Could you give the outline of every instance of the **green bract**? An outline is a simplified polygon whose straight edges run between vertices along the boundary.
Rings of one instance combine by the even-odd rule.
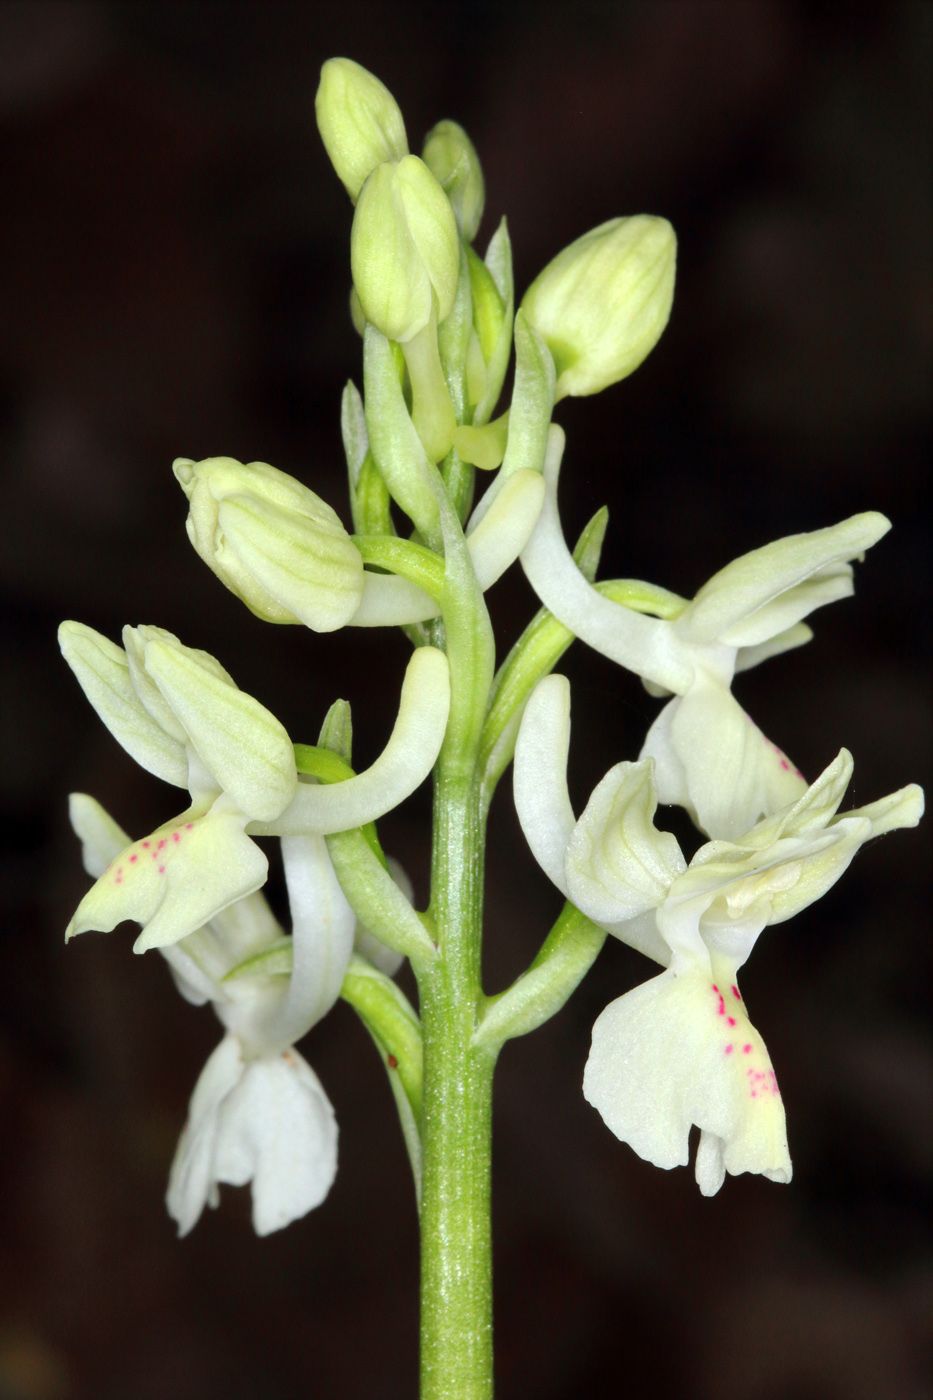
[[[403,118],[397,104],[388,89],[372,74],[349,58],[330,59],[322,66],[320,82],[315,99],[315,110],[319,132],[336,172],[355,203],[369,174],[379,163],[398,160],[409,154]]]
[[[317,495],[286,474],[264,463],[243,464],[225,456],[195,462],[180,457],[172,467],[189,501],[188,536],[197,552],[219,578],[259,617],[274,623],[303,623],[316,632],[326,632],[345,626],[359,605],[363,589],[363,561],[335,512]]]
[[[354,285],[366,318],[392,341],[407,342],[427,325],[434,306],[440,323],[452,309],[457,287],[459,268],[459,237],[453,209],[441,186],[423,161],[415,156],[405,156],[401,161],[379,164],[366,181],[358,201],[351,234],[351,266]]]
[[[560,252],[532,283],[521,302],[523,311],[548,344],[558,371],[556,398],[593,394],[633,373],[653,348],[668,322],[672,304],[675,272],[676,238],[670,223],[661,218],[643,215],[610,220],[578,239]]]

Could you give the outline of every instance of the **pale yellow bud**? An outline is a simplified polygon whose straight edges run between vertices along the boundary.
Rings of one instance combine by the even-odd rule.
[[[263,463],[244,464],[221,456],[196,463],[188,459],[177,459],[172,468],[190,503],[187,529],[192,545],[211,569],[257,616],[275,623],[303,623],[319,633],[344,626],[358,607],[363,591],[363,560],[333,509],[291,476]]]
[[[397,104],[388,89],[372,74],[349,58],[334,58],[323,65],[315,102],[317,123],[324,145],[338,175],[355,203],[366,180],[374,168],[384,162],[397,161],[409,153],[403,118]]]
[[[463,128],[453,121],[446,120],[438,123],[426,136],[423,151],[423,160],[443,188],[450,201],[463,237],[469,244],[475,236],[481,222],[485,199],[484,179],[476,150]]]
[[[371,174],[359,197],[351,235],[351,266],[354,284],[365,318],[392,341],[407,342],[428,324],[435,302],[438,322],[443,321],[453,308],[459,273],[459,236],[451,203],[423,161],[413,155],[398,162],[379,165]]]
[[[668,322],[672,303],[675,271],[676,237],[670,224],[664,219],[643,215],[613,219],[584,235],[559,253],[531,284],[522,302],[522,311],[549,346],[557,371],[556,398],[593,394],[631,374],[652,350]]]

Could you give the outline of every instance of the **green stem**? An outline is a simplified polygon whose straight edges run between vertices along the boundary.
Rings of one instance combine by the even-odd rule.
[[[461,764],[442,759],[436,771],[431,910],[440,954],[419,976],[424,1061],[422,1146],[421,1400],[488,1400],[492,1395],[492,1300],[490,1190],[491,1140],[491,1089],[496,1050],[471,1045],[482,998],[480,970],[482,907],[483,831],[475,773],[464,774]]]

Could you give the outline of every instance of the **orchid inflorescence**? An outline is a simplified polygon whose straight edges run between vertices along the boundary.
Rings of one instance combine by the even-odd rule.
[[[218,1197],[217,1183],[252,1184],[255,1229],[266,1234],[321,1203],[336,1172],[336,1122],[324,1089],[294,1046],[342,995],[359,1011],[388,1067],[419,1192],[427,1207],[432,1067],[427,1008],[454,986],[467,935],[450,913],[457,860],[440,845],[429,909],[416,912],[404,874],[386,860],[374,825],[434,772],[438,795],[459,792],[472,832],[480,832],[496,783],[513,757],[515,809],[534,858],[568,901],[534,965],[505,992],[487,998],[473,969],[462,1062],[474,1065],[557,1011],[593,961],[608,932],[663,969],[607,1006],[596,1022],[582,1090],[611,1130],[645,1159],[667,1169],[687,1162],[690,1127],[700,1128],[695,1177],[707,1196],[740,1171],[789,1182],[791,1162],[777,1077],[738,987],[738,973],[761,932],[820,899],[868,839],[920,820],[924,798],[916,785],[840,815],[853,761],[845,749],[812,784],[745,713],[731,691],[735,675],[811,640],[810,613],[853,592],[853,565],[890,527],[876,512],[765,545],[719,569],[691,601],[642,580],[595,581],[607,516],[600,511],[572,550],[562,532],[556,493],[565,440],[551,413],[562,396],[593,394],[631,374],[656,344],[671,314],[676,238],[663,218],[613,218],[558,253],[515,306],[509,236],[503,219],[482,258],[473,248],[485,201],[477,151],[457,123],[442,121],[412,156],[397,103],[377,79],[348,59],[325,63],[315,105],[322,141],[353,203],[351,312],[363,341],[363,393],[348,383],[341,410],[353,532],[311,488],[266,463],[178,458],[173,471],[188,501],[188,535],[200,558],[258,619],[326,632],[345,627],[401,626],[413,645],[390,741],[368,770],[353,772],[349,706],[336,699],[315,745],[295,744],[280,722],[209,656],[153,625],[125,628],[122,648],[76,621],[61,626],[62,652],[111,734],[142,767],[190,794],[185,811],[142,839],[132,841],[90,796],[74,795],[70,811],[94,885],[80,902],[66,937],[133,919],[142,926],[135,951],[160,950],[185,998],[214,1006],[225,1033],[199,1078],[170,1176],[168,1207],[183,1234]],[[635,761],[615,762],[576,817],[567,792],[570,685],[552,669],[575,636],[667,696]],[[518,559],[543,608],[498,668],[484,592]],[[256,838],[280,839],[293,928],[283,933],[262,895],[269,863]],[[655,824],[658,803],[684,807],[705,841],[688,862],[674,836]],[[418,981],[425,1024],[392,979],[407,957]],[[509,406],[495,417],[514,343],[515,371]]]

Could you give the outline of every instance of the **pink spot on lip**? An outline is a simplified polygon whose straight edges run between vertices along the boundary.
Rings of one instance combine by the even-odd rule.
[[[186,824],[186,830],[189,830],[193,828],[193,823],[190,822]]]
[[[717,985],[713,984],[712,986],[712,990],[717,993],[719,992],[719,989]]]
[[[144,849],[148,849],[151,843],[147,840],[141,843]]]
[[[800,770],[795,768],[794,770],[795,774],[799,779],[804,780],[804,776]]]
[[[734,983],[731,987],[732,994],[741,1002],[741,997],[737,987]]]
[[[736,1018],[730,1016],[727,1018],[729,1026],[736,1026]]]
[[[756,1090],[752,1089],[751,1092],[751,1097],[757,1097],[757,1093]]]
[[[160,850],[168,843],[164,837],[158,844],[157,850]]]
[[[158,873],[162,874],[165,870],[165,866],[163,865],[158,867]]]
[[[752,1047],[750,1043],[743,1046],[743,1053],[748,1054],[751,1052]]]
[[[137,861],[138,857],[135,853],[129,858],[131,864]]]
[[[785,770],[789,771],[790,766],[786,759],[782,758],[780,766]]]
[[[176,844],[180,841],[180,833],[176,830],[173,835],[173,839]]]
[[[724,1054],[728,1055],[733,1052],[733,1044],[729,1043],[725,1048]]]

